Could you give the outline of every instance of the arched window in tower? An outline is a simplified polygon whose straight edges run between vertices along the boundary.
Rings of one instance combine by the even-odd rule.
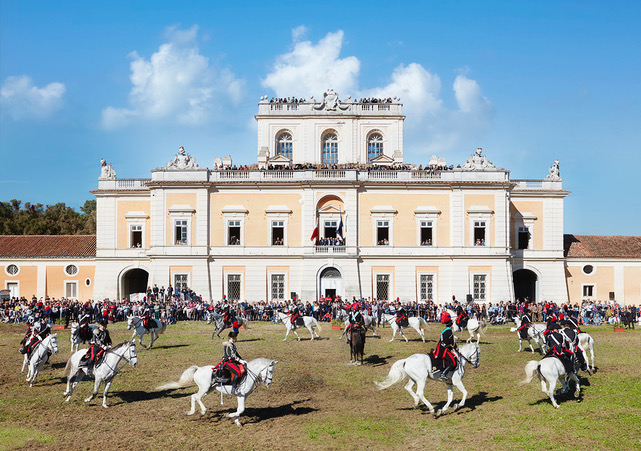
[[[293,157],[293,142],[292,135],[288,132],[283,132],[278,135],[276,142],[276,155],[282,155],[290,159],[294,158]]]
[[[331,132],[324,135],[322,143],[322,164],[334,164],[338,163],[338,138],[335,132]]]
[[[383,154],[383,138],[381,134],[377,133],[372,133],[368,138],[367,146],[368,158],[368,162],[371,162],[375,158]]]

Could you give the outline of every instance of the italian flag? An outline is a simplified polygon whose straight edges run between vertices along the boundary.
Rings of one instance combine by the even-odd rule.
[[[315,241],[318,238],[319,234],[319,213],[317,210],[316,215],[316,224],[310,239],[311,241]]]

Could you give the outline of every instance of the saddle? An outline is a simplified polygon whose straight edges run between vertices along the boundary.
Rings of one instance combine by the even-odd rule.
[[[574,363],[566,356],[562,354],[558,354],[551,348],[543,358],[556,358],[563,364],[566,374],[573,373],[575,371],[574,367]]]
[[[296,318],[296,322],[295,320],[297,326],[304,326],[304,320],[302,316],[300,316]]]
[[[236,386],[238,386],[246,374],[246,368],[240,363],[227,360],[223,360],[212,369],[213,373],[213,378],[212,383],[214,384],[231,385],[237,378],[241,379],[236,382]]]
[[[528,338],[528,334],[529,326],[523,325],[517,330],[519,331],[519,335],[521,339],[526,339]]]
[[[456,324],[462,329],[466,329],[467,327],[468,322],[468,318],[461,318],[459,322],[458,320]]]
[[[409,320],[407,316],[405,316],[396,321],[399,326],[404,327],[408,327],[409,325]]]
[[[427,354],[430,357],[432,368],[433,375],[443,371],[445,365],[444,364],[444,359],[440,359],[435,356],[435,350],[433,350]]]

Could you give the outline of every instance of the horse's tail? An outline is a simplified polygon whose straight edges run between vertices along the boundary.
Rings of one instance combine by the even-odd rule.
[[[313,323],[320,333],[322,330],[322,329],[319,322],[315,319],[317,318],[312,317]]]
[[[485,333],[487,329],[488,326],[486,321],[482,320],[480,320],[479,323],[479,331],[481,335],[485,335]]]
[[[540,376],[539,361],[531,360],[526,364],[525,368],[526,378],[520,382],[520,385],[526,384],[530,383],[535,375]]]
[[[162,390],[182,388],[188,386],[194,382],[194,373],[198,370],[198,366],[194,365],[185,370],[177,382],[169,382],[161,385],[156,388],[156,390]]]
[[[63,377],[64,377],[68,376],[71,370],[71,366],[72,366],[71,362],[71,358],[69,358],[63,371],[62,376]]]
[[[393,364],[386,379],[381,382],[375,382],[375,383],[379,390],[385,389],[403,380],[407,374],[404,369],[404,365],[407,359],[401,359]]]
[[[422,329],[427,330],[428,326],[428,325],[427,321],[424,318],[419,316],[419,327],[424,328]]]
[[[164,333],[166,329],[167,325],[164,321],[160,321],[159,319],[160,326],[157,332],[157,335],[160,335]]]

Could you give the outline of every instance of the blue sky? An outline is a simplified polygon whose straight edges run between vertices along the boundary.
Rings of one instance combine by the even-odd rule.
[[[424,165],[432,154],[445,157],[449,164],[462,164],[479,145],[496,166],[510,169],[512,178],[542,179],[558,157],[565,188],[573,192],[565,200],[565,233],[641,235],[641,23],[641,5],[636,1],[579,1],[479,2],[475,1],[357,2],[224,2],[82,2],[0,1],[0,199],[49,204],[64,202],[76,208],[93,197],[88,191],[96,188],[101,157],[113,165],[119,178],[146,178],[153,168],[166,165],[182,144],[201,166],[212,166],[214,158],[230,154],[237,164],[256,163],[255,115],[260,96],[319,96],[330,86],[342,96],[396,95],[402,99],[406,115],[404,160]]]

